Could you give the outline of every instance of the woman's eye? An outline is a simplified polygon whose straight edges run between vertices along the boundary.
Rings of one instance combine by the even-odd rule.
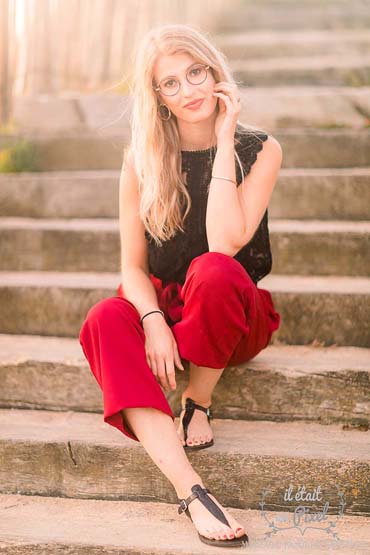
[[[166,88],[167,86],[171,87],[175,82],[174,80],[170,80],[166,82],[165,84]]]
[[[195,72],[199,72],[200,70],[200,68],[196,68],[192,70],[191,69],[191,73]]]

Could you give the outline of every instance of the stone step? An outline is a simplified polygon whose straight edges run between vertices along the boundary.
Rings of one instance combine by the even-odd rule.
[[[302,85],[333,86],[354,86],[358,87],[370,85],[370,54],[346,55],[329,54],[320,56],[292,57],[290,56],[275,58],[230,60],[230,66],[237,80],[242,82],[246,86],[289,86]]]
[[[27,172],[16,174],[0,174],[0,217],[55,218],[118,218],[118,196],[120,171],[115,170],[86,171]],[[355,168],[282,168],[279,173],[278,180],[271,197],[268,210],[270,218],[293,219],[356,220],[370,220],[370,167],[357,167]]]
[[[369,425],[370,405],[370,350],[356,347],[325,347],[270,345],[253,359],[243,364],[225,369],[213,394],[213,414],[215,418],[254,420],[287,421],[301,420],[328,423],[342,422],[349,426],[367,429]],[[103,403],[101,391],[82,352],[78,339],[38,336],[0,334],[0,378],[1,384],[0,407],[7,408],[86,411],[103,413]],[[185,372],[176,372],[176,391],[164,392],[175,415],[180,415],[181,395],[188,381],[188,364],[185,360]]]
[[[370,320],[370,278],[335,276],[298,276],[276,275],[271,273],[259,281],[259,287],[269,290],[273,297],[275,308],[281,316],[281,328],[274,333],[273,343],[303,344],[318,343],[327,346],[332,344],[365,347],[370,347],[370,338],[367,324]],[[103,298],[115,296],[121,277],[119,273],[59,272],[0,272],[0,329],[0,333],[50,335],[76,337],[90,307]]]
[[[275,130],[292,128],[341,129],[365,129],[370,127],[370,87],[324,86],[304,86],[297,84],[293,86],[286,86],[286,82],[279,86],[264,86],[252,87],[247,76],[247,88],[238,83],[242,106],[240,120],[256,127],[261,127],[271,134],[275,134]]]
[[[295,484],[303,484],[307,490],[321,485],[323,495],[329,499],[331,508],[339,503],[336,485],[344,495],[347,515],[370,516],[370,487],[368,478],[370,470],[369,431],[346,430],[338,424],[321,425],[317,423],[219,420],[212,419],[215,445],[201,453],[189,452],[189,459],[196,471],[202,476],[203,468],[207,469],[209,487],[221,502],[240,509],[258,509],[263,488],[271,489],[267,503],[272,510],[289,510],[292,502],[284,501],[280,488],[288,489],[294,475]],[[85,413],[32,410],[0,409],[1,436],[0,453],[2,463],[0,469],[0,492],[33,495],[113,499],[164,501],[174,503],[176,499],[175,490],[152,461],[140,443],[129,438],[103,421],[102,415]],[[220,468],[226,469],[226,458],[228,471],[219,473]],[[150,476],[150,492],[148,488],[148,476]]]
[[[196,528],[184,514],[178,514],[176,505],[164,502],[109,501],[96,499],[77,499],[13,494],[2,494],[0,498],[0,509],[2,516],[0,523],[0,549],[8,555],[54,555],[58,553],[70,553],[74,555],[116,555],[124,553],[128,555],[147,554],[165,555],[169,553],[179,555],[209,554],[212,548],[200,541]],[[238,549],[247,549],[250,555],[273,555],[277,554],[296,555],[319,555],[334,552],[338,555],[368,555],[370,548],[370,529],[368,525],[368,518],[359,516],[337,515],[331,518],[332,525],[327,533],[328,522],[316,523],[313,530],[300,523],[293,523],[293,513],[269,510],[268,506],[258,510],[230,508],[228,503],[223,507],[236,519],[242,523],[249,538],[248,546]],[[217,553],[227,555],[231,549],[217,546]],[[269,524],[275,521],[276,532],[272,533]],[[291,526],[291,530],[280,530]]]
[[[228,59],[237,59],[287,57],[296,58],[303,56],[315,56],[327,54],[340,56],[345,55],[370,54],[370,36],[369,29],[334,29],[286,30],[274,29],[254,31],[250,29],[238,32],[233,32],[216,35],[213,38],[219,49],[224,52]]]
[[[300,127],[329,129],[334,128],[348,128],[359,129],[369,127],[370,113],[370,87],[346,86],[335,87],[323,86],[288,86],[284,82],[282,86],[252,87],[238,83],[241,100],[241,112],[238,119],[258,128],[263,128],[272,133],[277,129]],[[15,118],[18,130],[30,133],[34,129],[35,136],[42,131],[49,136],[52,131],[60,133],[75,127],[74,113],[66,114],[61,108],[65,105],[74,110],[81,129],[95,130],[102,139],[115,133],[117,137],[127,137],[132,98],[128,96],[94,93],[87,97],[75,94],[73,98],[53,97],[20,97],[15,100]],[[112,148],[116,148],[113,141]]]
[[[298,128],[276,129],[273,134],[280,143],[284,153],[282,164],[284,168],[300,167],[305,168],[341,168],[370,166],[370,129],[355,130],[351,129],[340,130],[336,129],[320,129],[308,128],[302,129]],[[108,137],[101,137],[97,131],[91,131],[70,133],[64,132],[58,135],[32,134],[23,133],[19,138],[24,138],[35,143],[39,153],[40,171],[71,170],[99,170],[120,169],[122,165],[122,149],[128,142],[128,129],[126,129],[127,138],[121,133]],[[0,136],[0,148],[15,143],[18,137]]]
[[[280,128],[301,127],[330,129],[335,128],[348,128],[359,129],[369,127],[370,113],[370,87],[347,86],[343,87],[289,85],[285,82],[282,86],[252,87],[238,83],[241,100],[241,112],[238,120],[267,130],[271,133]],[[52,97],[20,97],[15,100],[15,119],[18,130],[30,133],[34,128],[37,135],[43,130],[49,136],[52,130],[65,133],[71,128],[75,128],[75,111],[81,130],[94,129],[102,139],[114,133],[118,136],[126,137],[129,124],[128,118],[131,110],[132,97],[117,95],[103,95],[96,93],[88,96],[89,102],[85,96],[75,94],[74,98]],[[81,121],[81,112],[85,118]],[[123,114],[122,102],[125,106]],[[116,148],[113,142],[111,148]]]
[[[262,30],[270,31],[277,30],[281,31],[300,30],[344,30],[351,29],[355,30],[368,29],[370,24],[369,0],[355,0],[351,2],[344,0],[300,0],[299,2],[290,0],[260,0],[256,2],[249,0],[242,3],[237,10],[230,10],[223,13],[218,26],[218,33],[225,32],[239,32]]]
[[[119,222],[115,219],[68,219],[0,218],[0,231],[2,239],[2,255],[0,261],[0,271],[93,271],[119,271],[120,253]],[[306,221],[294,220],[275,220],[269,219],[270,239],[274,256],[274,272],[292,275],[329,275],[362,276],[366,277],[370,275],[370,258],[368,254],[370,246],[370,221],[330,221],[310,220]]]

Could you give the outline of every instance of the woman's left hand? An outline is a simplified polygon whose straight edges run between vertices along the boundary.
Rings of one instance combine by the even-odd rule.
[[[226,140],[234,141],[234,137],[236,125],[241,108],[240,95],[237,85],[225,82],[219,82],[214,85],[214,91],[213,95],[219,97],[219,112],[215,124],[215,132],[218,142]]]

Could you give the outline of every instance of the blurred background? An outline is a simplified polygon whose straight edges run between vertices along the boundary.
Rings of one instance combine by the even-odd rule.
[[[113,539],[125,553],[171,552],[198,551],[193,527],[173,536],[174,510],[163,503],[175,503],[174,491],[145,453],[102,422],[103,399],[81,350],[77,335],[90,308],[104,298],[114,296],[121,280],[118,193],[124,146],[129,142],[130,89],[132,61],[138,39],[155,24],[182,22],[199,27],[226,55],[242,95],[240,121],[265,130],[280,142],[284,160],[268,208],[273,269],[258,285],[270,291],[282,324],[270,343],[254,360],[225,370],[213,394],[218,446],[196,463],[208,470],[210,490],[215,491],[220,502],[239,510],[256,535],[265,525],[260,512],[261,490],[273,486],[267,502],[271,511],[292,511],[292,505],[280,496],[279,487],[288,487],[293,479],[311,491],[320,484],[331,492],[330,511],[339,514],[337,487],[345,492],[346,517],[342,522],[354,544],[340,552],[347,555],[370,553],[369,431],[370,385],[370,0],[0,0],[0,428],[0,498],[2,537],[9,537],[17,554],[27,545],[57,541],[69,552],[86,553],[79,542],[88,544],[91,552],[110,552]],[[176,374],[177,389],[167,394],[174,413],[179,415],[181,394],[188,378],[187,371]],[[332,551],[323,533],[311,555]],[[112,507],[101,502],[122,499],[122,513],[112,514]],[[147,499],[158,518],[149,530]],[[284,554],[298,553],[286,538]],[[133,525],[128,511],[144,515]],[[68,501],[78,517],[63,512]],[[124,501],[135,501],[136,508],[127,509]]]
[[[339,127],[362,128],[370,125],[370,4],[368,0],[257,0],[202,0],[0,0],[0,64],[1,86],[0,124],[3,132],[25,131],[55,133],[71,130],[94,129],[104,134],[126,132],[129,88],[133,56],[138,39],[153,25],[174,22],[188,23],[199,27],[226,55],[243,94],[243,119],[250,124],[270,128],[300,126],[327,128]]]

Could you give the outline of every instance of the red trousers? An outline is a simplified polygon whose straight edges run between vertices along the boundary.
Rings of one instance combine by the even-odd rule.
[[[280,327],[280,315],[275,311],[271,295],[267,290],[257,287],[243,266],[235,259],[222,253],[207,252],[191,260],[184,284],[172,283],[163,288],[161,280],[150,274],[151,280],[155,287],[159,306],[164,312],[176,340],[180,357],[197,365],[219,369],[245,362],[254,357],[269,344],[273,331]],[[124,298],[123,288],[121,283],[117,291],[117,296],[103,299],[91,307],[81,328],[79,338],[82,349],[93,373],[103,393],[104,411],[104,421],[134,440],[140,441],[126,426],[120,410],[130,407],[154,407],[175,418],[161,386],[147,363],[145,351],[145,336],[138,311],[132,303]]]

